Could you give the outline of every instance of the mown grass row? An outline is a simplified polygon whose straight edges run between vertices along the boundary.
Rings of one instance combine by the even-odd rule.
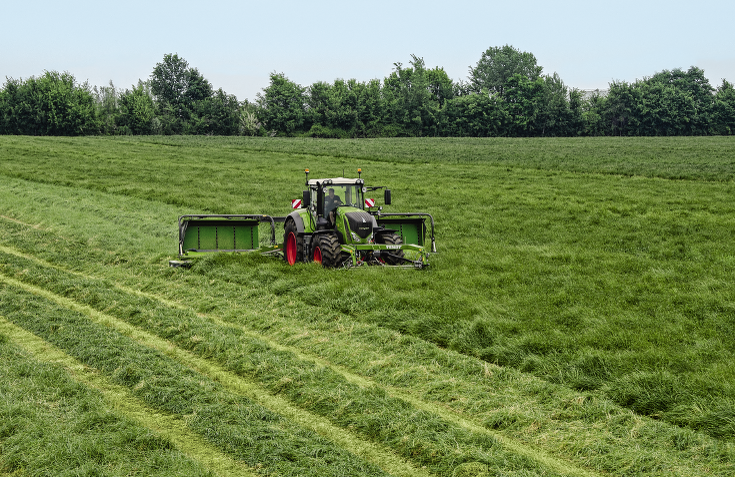
[[[2,253],[2,272],[99,309],[167,339],[199,355],[214,359],[238,374],[251,378],[275,393],[279,393],[308,410],[327,417],[342,427],[353,429],[374,440],[388,444],[439,474],[451,475],[445,459],[463,464],[477,461],[472,450],[478,444],[453,432],[431,432],[447,424],[435,410],[424,411],[415,397],[450,408],[480,426],[503,431],[564,455],[589,467],[621,475],[643,474],[696,475],[705,467],[715,475],[729,475],[735,451],[690,432],[637,417],[595,397],[571,393],[564,389],[525,378],[510,370],[487,365],[439,350],[421,341],[342,320],[325,320],[323,315],[314,316],[310,323],[290,323],[255,311],[235,321],[254,327],[265,325],[277,330],[278,339],[290,341],[360,374],[372,377],[381,387],[358,385],[339,371],[277,348],[238,327],[228,326],[152,298],[119,290],[107,282],[66,273],[13,254]],[[398,389],[408,390],[400,400],[393,397]],[[461,452],[451,448],[459,443]]]
[[[51,301],[67,309],[81,313],[95,323],[114,330],[148,348],[158,351],[220,384],[229,392],[244,396],[278,414],[295,425],[326,438],[339,447],[369,462],[377,465],[387,473],[399,477],[427,477],[431,475],[424,469],[414,467],[381,445],[373,444],[361,439],[355,434],[332,425],[326,420],[292,405],[285,399],[272,395],[256,384],[227,371],[213,361],[200,358],[164,340],[102,312],[34,286],[0,275],[0,281]],[[25,350],[45,361],[61,364],[79,381],[102,392],[106,400],[118,411],[137,420],[160,435],[169,439],[181,450],[219,475],[251,475],[244,464],[223,453],[187,428],[186,417],[165,414],[151,408],[133,396],[128,388],[112,383],[102,374],[88,367],[41,338],[9,322],[0,315],[0,333],[4,333]]]
[[[188,426],[206,439],[256,470],[267,475],[385,475],[381,470],[334,446],[331,442],[297,427],[275,414],[243,397],[224,391],[222,386],[162,355],[112,330],[94,323],[79,313],[68,310],[44,299],[3,283],[0,287],[0,313],[12,322],[42,337],[86,364],[101,370],[114,382],[127,387],[141,400],[163,411],[186,417]]]
[[[132,475],[169,476],[174,475],[209,476],[213,474],[177,450],[168,439],[159,436],[137,423],[112,411],[99,393],[71,378],[61,366],[38,361],[13,344],[6,335],[0,333],[0,473],[14,475],[98,475],[119,476]]]
[[[138,426],[153,432],[155,436],[172,446],[174,451],[179,451],[213,475],[222,476],[235,475],[244,477],[256,475],[248,471],[247,466],[222,452],[188,429],[183,418],[163,413],[148,406],[131,395],[129,389],[112,383],[104,375],[80,362],[41,338],[11,323],[0,315],[0,334],[7,336],[11,343],[23,350],[24,354],[33,360],[43,364],[63,368],[73,380],[100,395],[108,409],[114,409],[114,413],[124,419],[131,419]],[[106,475],[111,472],[115,476],[115,470],[111,471],[109,465],[100,464],[97,469],[106,469],[107,473],[101,470],[92,470],[82,475]],[[94,434],[96,427],[81,432]],[[43,474],[43,468],[38,468],[39,475]]]
[[[362,387],[348,381],[332,369],[298,359],[291,353],[275,350],[262,341],[244,334],[240,329],[215,325],[184,310],[169,308],[144,297],[127,295],[99,281],[75,279],[52,269],[39,269],[21,258],[3,255],[3,273],[7,273],[13,261],[25,262],[23,269],[16,269],[24,280],[57,293],[61,291],[68,297],[81,303],[104,308],[106,312],[169,340],[202,356],[214,358],[236,373],[253,379],[275,394],[282,394],[304,409],[325,417],[338,425],[391,448],[397,453],[438,475],[451,476],[458,467],[471,464],[511,475],[519,471],[524,475],[558,475],[541,464],[505,449],[488,433],[478,433],[453,424],[429,412],[416,409],[407,402],[387,395],[383,389],[374,386]],[[221,416],[226,423],[227,416]]]

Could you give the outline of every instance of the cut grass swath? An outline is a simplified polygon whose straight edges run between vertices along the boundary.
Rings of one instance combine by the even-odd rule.
[[[0,316],[0,475],[125,475],[140,474],[154,476],[184,475],[199,476],[228,475],[214,474],[201,464],[184,454],[173,445],[171,437],[155,433],[130,418],[120,415],[120,409],[111,410],[110,406],[97,391],[90,389],[68,375],[67,371],[57,363],[51,364],[46,361],[60,357],[51,350],[44,349],[44,360],[39,360],[14,344],[19,331]],[[26,342],[30,339],[23,335],[22,340]],[[186,443],[193,444],[189,435]]]
[[[24,285],[20,282],[0,275],[0,282],[4,281],[11,285],[19,286],[29,292],[54,301],[61,305],[89,316],[94,321],[103,326],[112,328],[147,347],[155,349],[223,385],[226,389],[249,398],[305,428],[315,432],[356,455],[375,464],[392,475],[417,477],[429,475],[424,469],[412,466],[381,446],[360,440],[352,433],[331,425],[327,420],[296,408],[283,399],[268,393],[258,386],[225,371],[212,362],[197,358],[185,351],[174,346],[168,341],[162,340],[112,317],[99,312],[85,305],[81,305],[69,299],[61,297],[42,289],[32,286]]]
[[[480,416],[487,426],[524,433],[526,425],[540,425],[538,411],[519,409],[512,400],[531,399],[526,405],[552,410],[562,405],[565,412],[546,424],[549,438],[564,439],[553,428],[561,428],[562,420],[590,435],[589,428],[608,427],[611,434],[600,433],[596,443],[592,434],[584,441],[572,445],[588,452],[593,445],[596,451],[586,456],[585,461],[607,471],[625,473],[635,469],[652,474],[659,473],[690,475],[686,469],[691,465],[710,465],[728,454],[699,436],[668,426],[635,417],[603,401],[569,393],[549,385],[534,384],[535,389],[524,389],[517,373],[495,367],[482,369],[481,364],[456,356],[450,360],[446,353],[407,337],[385,335],[366,347],[354,348],[365,331],[361,330],[350,341],[354,356],[373,359],[356,359],[350,366],[362,363],[363,372],[391,385],[404,388],[410,383],[410,389],[424,389],[424,399],[437,400],[459,411]],[[106,311],[159,334],[201,355],[213,357],[230,368],[258,380],[274,392],[282,392],[298,403],[305,402],[316,412],[328,415],[337,411],[340,425],[354,426],[353,416],[341,409],[339,402],[353,403],[361,399],[364,408],[357,408],[357,414],[363,414],[367,408],[372,416],[379,413],[380,406],[371,401],[371,393],[356,396],[342,380],[302,359],[297,359],[236,328],[192,314],[183,309],[172,309],[158,300],[109,287],[102,282],[37,265],[30,257],[4,256],[5,272],[15,274],[29,283],[41,284],[84,303],[113,303]],[[340,333],[333,334],[329,343],[319,339],[329,331],[323,326],[322,332],[297,334],[297,341],[310,343],[305,347],[340,357],[335,348]],[[515,387],[508,403],[488,394],[487,390],[510,385]],[[437,407],[427,406],[406,393],[406,401],[422,409],[454,421]],[[397,354],[408,350],[416,368],[398,366]],[[634,432],[644,434],[636,439],[614,439],[619,432]],[[690,444],[691,448],[671,446],[669,439]],[[635,459],[631,458],[631,448],[646,447],[646,451],[635,451]],[[325,399],[336,401],[332,407],[322,405]],[[570,444],[560,440],[557,444],[570,449]],[[382,346],[376,350],[374,343],[382,340]],[[575,473],[572,467],[566,466],[566,473]],[[131,319],[131,310],[146,310],[142,313],[134,312]],[[543,461],[542,454],[536,453],[535,458]],[[329,392],[335,387],[337,399]],[[727,476],[729,466],[725,464],[723,470]],[[371,386],[368,380],[360,386]],[[351,377],[350,382],[360,381]]]
[[[296,427],[277,415],[241,396],[236,396],[223,390],[221,386],[162,355],[138,344],[114,331],[91,322],[86,317],[9,285],[4,282],[0,286],[0,313],[12,322],[44,338],[86,364],[100,369],[115,383],[128,387],[136,397],[163,411],[185,416],[190,428],[229,454],[251,467],[267,473],[277,472],[283,475],[385,475],[379,469],[358,459],[321,438]]]
[[[541,475],[560,475],[534,460],[506,451],[490,436],[485,433],[476,433],[464,428],[458,428],[427,412],[413,409],[404,402],[388,396],[378,388],[361,389],[336,376],[328,369],[319,369],[308,363],[295,363],[305,376],[313,375],[308,381],[324,383],[320,394],[302,387],[308,396],[295,401],[312,411],[327,414],[334,412],[337,423],[393,448],[401,454],[439,475],[451,475],[458,466],[474,463],[499,472],[523,471]],[[263,349],[261,354],[255,349],[252,363],[266,358],[267,349],[260,343],[255,342],[255,346]],[[289,364],[286,353],[274,353],[281,366]],[[289,386],[291,379],[284,375],[274,387]],[[179,322],[178,329],[189,329],[190,325],[185,322]],[[13,284],[14,280],[6,278],[1,282]],[[318,400],[313,406],[306,405],[312,399]],[[295,367],[292,363],[286,371],[293,372]],[[168,321],[163,328],[169,328],[172,323]],[[295,393],[284,393],[293,399]],[[573,473],[580,475],[588,474],[582,471]],[[17,316],[11,312],[8,317]],[[36,325],[33,330],[39,331]]]

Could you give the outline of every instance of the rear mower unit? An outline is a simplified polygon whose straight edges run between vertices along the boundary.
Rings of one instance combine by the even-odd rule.
[[[359,168],[357,179],[340,177],[308,180],[309,169],[305,171],[307,190],[302,191],[302,198],[291,202],[293,210],[288,216],[280,217],[265,215],[184,215],[179,218],[179,260],[170,261],[170,266],[190,266],[190,258],[214,252],[259,252],[264,254],[281,255],[290,266],[300,262],[317,262],[328,268],[373,265],[414,268],[426,268],[429,264],[429,254],[436,252],[433,217],[426,213],[382,213],[382,206],[375,208],[375,200],[364,197],[367,192],[383,190],[384,204],[391,205],[391,191],[381,186],[366,187]],[[259,227],[264,223],[270,225],[269,244],[261,245]],[[276,243],[276,223],[283,223],[283,243]],[[425,224],[429,218],[430,230]]]

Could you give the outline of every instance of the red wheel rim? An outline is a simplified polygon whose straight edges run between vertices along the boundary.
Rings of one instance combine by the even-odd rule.
[[[314,250],[313,259],[313,261],[317,263],[322,264],[322,255],[320,247],[316,247]]]
[[[286,255],[287,261],[290,265],[294,265],[296,262],[297,252],[297,248],[296,237],[294,232],[290,232],[287,238],[286,243]]]

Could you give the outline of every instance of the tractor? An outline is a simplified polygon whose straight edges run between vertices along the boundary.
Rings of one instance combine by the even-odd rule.
[[[265,215],[187,215],[179,217],[179,260],[170,261],[171,266],[190,266],[189,258],[212,252],[259,252],[272,255],[282,255],[285,261],[292,266],[299,262],[316,262],[327,268],[349,268],[364,265],[422,268],[429,266],[429,252],[436,253],[433,216],[426,213],[384,213],[381,206],[375,208],[375,200],[365,197],[367,193],[383,190],[383,204],[391,205],[391,191],[382,186],[367,187],[358,168],[358,178],[341,177],[309,180],[309,170],[305,169],[306,187],[301,198],[292,201],[292,212],[284,217]],[[260,245],[259,232],[265,223],[270,240],[264,245]],[[283,223],[283,243],[276,243],[276,223]],[[427,217],[430,222],[430,236],[426,226]],[[430,251],[425,245],[430,240]]]

